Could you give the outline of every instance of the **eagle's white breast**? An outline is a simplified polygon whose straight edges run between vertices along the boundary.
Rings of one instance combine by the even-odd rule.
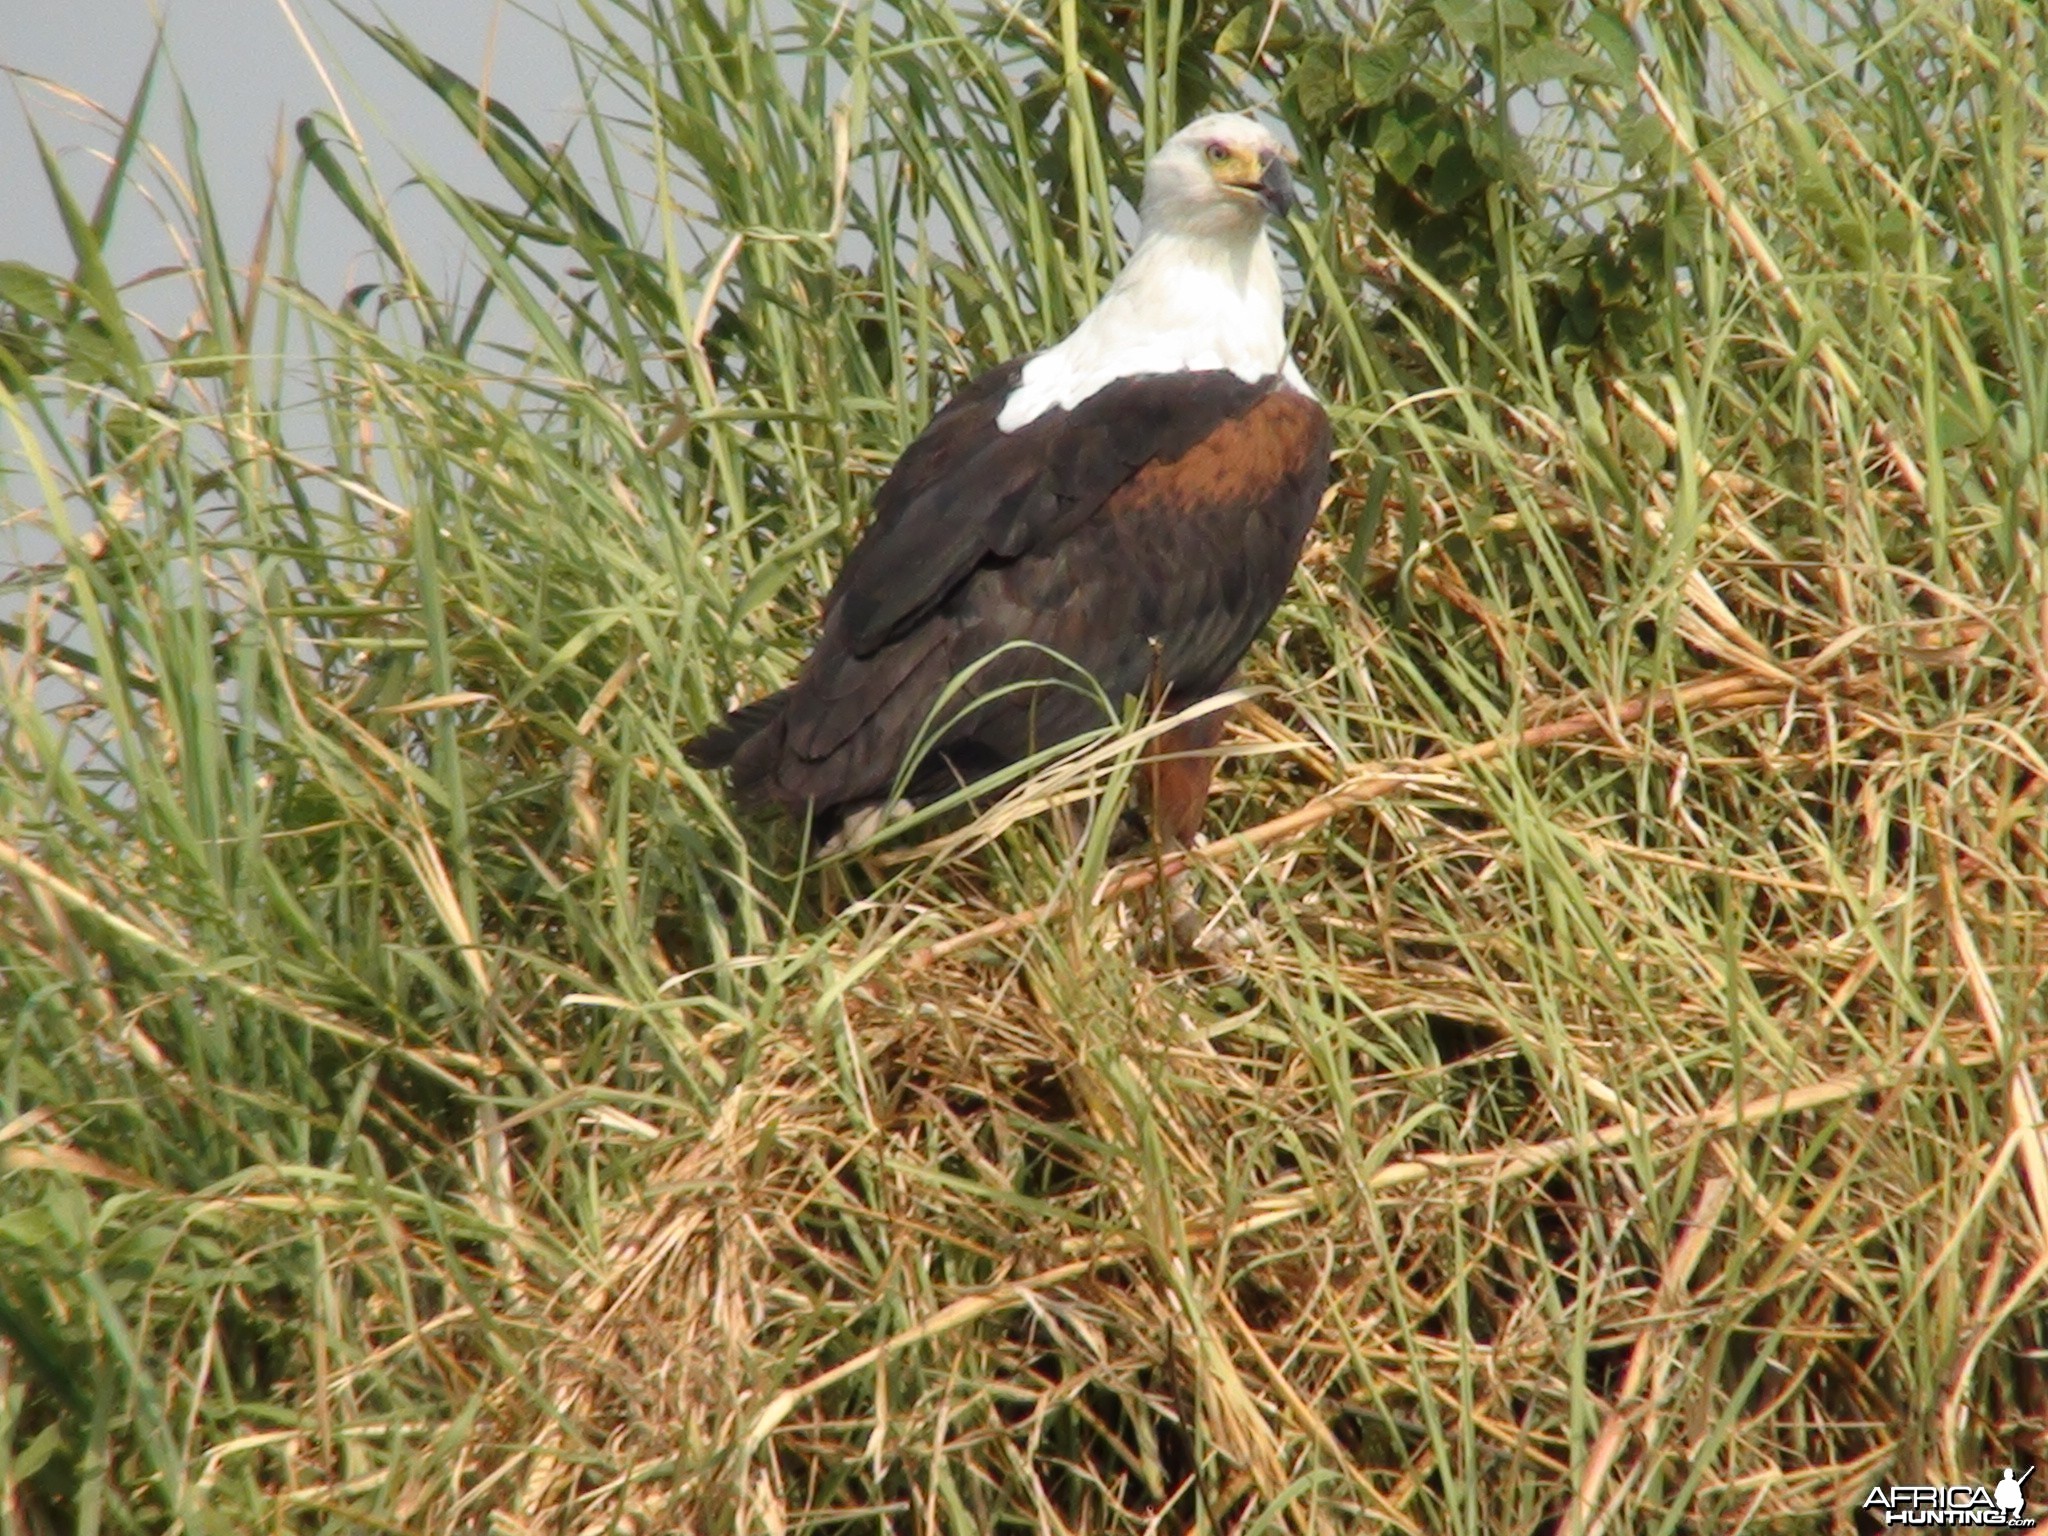
[[[1262,229],[1253,227],[1245,240],[1225,242],[1164,232],[1144,237],[1102,301],[1063,341],[1027,362],[996,420],[1000,431],[1016,431],[1050,410],[1071,410],[1114,381],[1134,376],[1200,370],[1225,370],[1248,382],[1281,374],[1289,388],[1311,393],[1288,353],[1279,272]]]

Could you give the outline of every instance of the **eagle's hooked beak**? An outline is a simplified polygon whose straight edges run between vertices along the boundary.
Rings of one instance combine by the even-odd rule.
[[[1257,188],[1261,202],[1272,217],[1284,217],[1299,205],[1288,163],[1278,152],[1267,151],[1261,155],[1261,174]]]
[[[1298,206],[1288,155],[1280,149],[1260,149],[1255,155],[1242,151],[1231,157],[1221,144],[1212,144],[1209,150],[1210,158],[1218,163],[1215,171],[1219,185],[1258,203],[1268,217],[1283,218]]]

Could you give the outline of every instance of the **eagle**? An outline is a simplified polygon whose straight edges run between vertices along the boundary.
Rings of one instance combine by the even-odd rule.
[[[901,455],[876,496],[871,523],[845,561],[824,603],[816,645],[787,688],[736,709],[684,747],[693,765],[729,769],[735,799],[809,816],[814,835],[858,840],[882,820],[1110,723],[1130,698],[1175,713],[1222,692],[1286,590],[1328,483],[1329,419],[1288,352],[1280,277],[1265,225],[1295,206],[1289,161],[1279,141],[1251,117],[1224,113],[1200,117],[1168,139],[1146,166],[1136,246],[1099,304],[1056,346],[999,365],[959,390]],[[1157,836],[1186,846],[1199,834],[1226,712],[1216,709],[1163,734],[1141,781]]]

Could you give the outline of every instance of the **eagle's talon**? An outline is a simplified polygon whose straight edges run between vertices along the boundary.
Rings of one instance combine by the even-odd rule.
[[[819,847],[819,858],[830,858],[847,851],[859,848],[875,840],[891,825],[912,815],[916,808],[909,799],[899,799],[892,802],[873,802],[857,807],[846,815],[837,830]]]
[[[1224,981],[1236,982],[1247,974],[1243,961],[1250,955],[1269,947],[1271,936],[1266,924],[1254,913],[1247,912],[1240,921],[1224,926],[1225,911],[1209,912],[1200,901],[1205,880],[1200,872],[1188,869],[1168,880],[1165,891],[1161,959],[1171,962],[1204,964],[1216,968]]]

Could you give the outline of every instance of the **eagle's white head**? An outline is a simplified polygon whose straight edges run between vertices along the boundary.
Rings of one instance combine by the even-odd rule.
[[[1107,294],[1066,339],[1029,360],[996,420],[1001,431],[1016,431],[1050,410],[1070,410],[1119,378],[1186,371],[1225,370],[1248,382],[1280,375],[1291,389],[1309,392],[1287,351],[1279,271],[1264,231],[1268,220],[1289,210],[1295,202],[1287,152],[1270,131],[1249,117],[1221,112],[1196,119],[1163,144],[1146,167],[1138,243]]]
[[[1143,234],[1172,232],[1223,239],[1257,233],[1268,216],[1284,216],[1296,203],[1287,154],[1279,140],[1261,124],[1241,114],[1216,113],[1195,120],[1169,139],[1147,165],[1140,216]]]

